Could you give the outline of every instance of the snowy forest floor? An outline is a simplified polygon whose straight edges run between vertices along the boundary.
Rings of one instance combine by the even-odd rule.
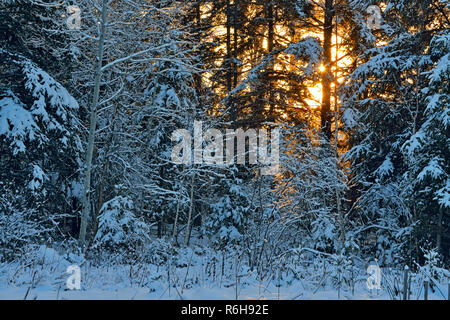
[[[297,300],[382,300],[401,299],[403,270],[383,269],[381,290],[369,290],[366,282],[369,276],[363,267],[355,267],[351,277],[345,275],[344,270],[326,260],[287,265],[282,271],[273,270],[261,279],[257,274],[246,266],[241,256],[219,253],[201,248],[193,248],[179,249],[176,258],[172,258],[173,263],[139,263],[119,264],[111,260],[107,262],[87,261],[79,255],[59,253],[55,250],[44,246],[40,246],[26,254],[20,261],[0,264],[0,299],[49,299],[54,300],[69,299],[104,299],[137,300],[147,299],[222,300],[246,299]],[[423,276],[418,273],[411,273],[410,300],[424,300]],[[81,290],[67,290],[66,280],[71,276],[66,271],[69,265],[79,265],[81,272]],[[428,299],[433,300],[447,300],[447,282],[444,282],[430,289]],[[222,273],[222,257],[224,260]]]

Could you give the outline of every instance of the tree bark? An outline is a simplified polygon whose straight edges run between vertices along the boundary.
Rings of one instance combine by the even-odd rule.
[[[324,34],[324,40],[323,47],[324,57],[323,64],[325,68],[322,77],[322,97],[321,120],[321,124],[322,130],[328,139],[331,139],[331,116],[330,112],[331,106],[331,78],[332,80],[331,59],[332,36],[333,28],[333,21],[334,11],[333,0],[326,0],[325,3],[324,26],[323,30]]]
[[[231,7],[230,0],[227,0],[226,7],[226,31],[227,29],[226,38],[226,54],[227,76],[227,89],[229,93],[232,89],[232,69],[231,56],[232,52],[231,47]]]
[[[95,140],[95,134],[97,119],[97,109],[99,97],[100,82],[102,73],[102,64],[103,50],[107,13],[107,0],[103,0],[102,5],[102,14],[100,30],[100,35],[98,43],[97,65],[96,69],[94,87],[94,93],[90,113],[90,123],[88,143],[86,154],[86,169],[84,183],[84,190],[82,198],[82,212],[79,237],[79,246],[84,249],[86,238],[87,222],[89,217],[90,205],[91,174],[93,153]]]
[[[437,229],[437,233],[436,244],[438,252],[441,253],[442,241],[442,226],[443,214],[444,210],[443,207],[440,207],[439,212]]]
[[[190,200],[190,205],[189,210],[188,219],[186,227],[185,246],[187,246],[189,245],[190,235],[190,228],[192,216],[193,206],[193,200],[194,182],[194,175],[193,173],[191,180]]]
[[[234,60],[233,65],[233,88],[236,88],[238,79],[237,64],[236,64],[238,57],[238,13],[239,15],[238,6],[238,0],[234,0],[234,9],[233,26],[234,30],[233,35],[233,56]]]
[[[275,33],[274,28],[274,7],[272,1],[270,1],[267,6],[268,33],[268,54],[272,53],[274,46],[274,37]],[[274,71],[274,67],[272,63],[268,67],[267,73],[268,81],[269,89],[270,87],[269,94],[269,121],[274,121],[274,93],[273,95],[274,90],[272,80],[273,75]]]

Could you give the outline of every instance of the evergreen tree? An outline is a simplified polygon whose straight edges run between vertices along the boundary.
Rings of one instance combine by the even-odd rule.
[[[440,1],[423,1],[417,2],[390,1],[384,13],[386,25],[383,29],[388,40],[387,44],[366,51],[351,76],[347,89],[344,119],[351,133],[353,147],[346,156],[350,161],[353,178],[358,186],[358,206],[366,218],[364,230],[372,229],[376,232],[378,241],[375,247],[377,254],[387,262],[402,260],[410,263],[413,256],[420,257],[419,247],[423,244],[437,220],[435,217],[439,211],[437,199],[423,193],[419,182],[425,178],[426,170],[419,176],[423,169],[439,169],[444,162],[439,144],[430,146],[434,151],[422,156],[422,169],[420,169],[420,160],[412,155],[416,147],[422,124],[429,122],[426,117],[430,116],[428,105],[432,100],[433,93],[429,87],[434,85],[429,73],[440,64],[433,62],[431,44],[434,35],[438,36],[445,29],[446,19],[442,14],[436,15],[437,7],[445,11],[445,7]],[[433,184],[436,191],[444,186],[447,175],[445,165],[438,177],[430,171],[428,183]],[[430,158],[430,154],[437,155]]]

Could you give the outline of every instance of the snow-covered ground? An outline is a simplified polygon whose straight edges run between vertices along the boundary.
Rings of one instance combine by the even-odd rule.
[[[173,287],[170,295],[166,289],[165,292],[154,292],[150,293],[148,288],[118,288],[109,290],[103,289],[74,290],[66,291],[57,289],[50,286],[43,285],[29,291],[26,299],[49,300],[78,300],[82,299],[93,300],[145,300],[172,299],[179,300],[181,296],[185,300],[235,300],[235,292],[234,288],[212,288],[198,287],[186,290],[179,295]],[[277,288],[268,288],[261,290],[256,285],[251,287],[239,290],[239,300],[263,300],[267,299],[272,300],[334,300],[338,299],[336,291],[332,290],[320,291],[316,293],[308,292],[302,292],[301,286],[293,286],[286,288],[282,288],[278,297]],[[26,296],[28,288],[25,286],[18,287],[0,288],[0,300],[18,299],[21,300]],[[346,293],[342,295],[341,299],[347,300],[352,300],[356,299],[363,300],[375,300],[390,299],[385,295],[372,295],[366,292],[361,291],[353,296]],[[431,297],[431,299],[439,299],[439,297]]]
[[[285,274],[279,277],[266,277],[262,280],[256,276],[255,272],[240,266],[238,272],[233,263],[234,259],[229,259],[230,263],[224,263],[224,272],[222,276],[221,263],[215,264],[210,256],[199,256],[188,250],[181,252],[176,263],[170,266],[149,264],[107,265],[88,263],[81,257],[71,254],[62,255],[52,249],[42,246],[25,258],[26,263],[20,262],[0,264],[0,299],[52,299],[106,299],[139,300],[147,299],[222,300],[247,299],[328,300],[332,299],[355,300],[384,300],[393,299],[388,288],[402,289],[400,278],[387,274],[380,290],[369,290],[366,282],[367,276],[362,272],[354,277],[354,284],[349,286],[342,283],[340,291],[336,289],[340,286],[331,280],[334,272],[320,274],[319,269],[312,269],[299,274],[295,277],[290,274]],[[71,275],[66,272],[69,265],[80,265],[80,290],[67,290],[67,281]],[[443,300],[447,298],[447,284],[444,283],[429,293],[429,300]],[[423,291],[420,286],[413,283],[411,287],[411,300],[423,300]],[[395,297],[400,299],[401,294]],[[171,285],[169,289],[169,278]]]
[[[4,287],[0,288],[0,300],[21,300],[23,299],[34,300],[147,300],[169,299],[180,300],[180,296],[184,300],[232,300],[236,299],[235,288],[213,288],[197,286],[190,289],[185,289],[182,294],[179,289],[172,288],[170,294],[166,287],[163,291],[150,292],[150,288],[135,288],[118,286],[117,288],[105,289],[98,289],[94,288],[83,290],[70,290],[60,289],[47,285],[39,285],[35,288],[28,291],[28,286],[18,286]],[[353,296],[350,292],[341,293],[340,299],[336,290],[329,289],[325,290],[320,290],[315,293],[311,291],[305,291],[300,283],[279,290],[275,286],[271,286],[264,288],[260,288],[257,283],[246,288],[239,288],[238,300],[335,300],[339,299],[344,300],[389,300],[391,299],[387,293],[382,291],[379,293],[370,293],[362,288],[358,288]],[[429,292],[429,300],[445,300],[441,295]]]

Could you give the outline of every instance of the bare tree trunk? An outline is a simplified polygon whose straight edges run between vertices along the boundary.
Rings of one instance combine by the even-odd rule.
[[[201,20],[201,14],[200,1],[197,1],[196,5],[195,6],[195,17],[196,21],[195,36],[195,40],[199,43],[201,43],[201,35],[202,31]],[[196,89],[198,95],[201,95],[202,87],[202,75],[199,73],[195,73],[194,76],[195,89]],[[200,55],[200,52],[197,53]]]
[[[272,53],[274,46],[274,37],[275,33],[274,26],[274,6],[271,0],[267,5],[267,10],[266,15],[267,13],[268,27],[268,54]],[[269,90],[269,121],[274,121],[273,117],[274,111],[274,90]],[[268,81],[268,86],[273,89],[272,79],[274,71],[274,67],[272,63],[268,67],[267,73]]]
[[[179,192],[177,199],[177,203],[176,214],[174,223],[173,228],[172,239],[172,243],[174,246],[177,242],[177,227],[179,216],[180,202],[180,198],[181,196]]]
[[[93,230],[93,235],[95,236],[97,232],[98,228],[98,219],[102,207],[104,202],[104,187],[107,173],[109,164],[109,159],[114,136],[114,123],[117,115],[118,109],[116,104],[114,109],[114,113],[112,121],[113,125],[113,128],[109,136],[106,150],[105,155],[99,187],[98,196],[98,202],[94,218],[94,223],[92,228]],[[91,244],[93,243],[94,237],[91,240]]]
[[[443,207],[440,207],[439,212],[437,230],[437,235],[436,244],[438,252],[440,252],[441,254],[442,238],[442,226],[443,214],[444,210]]]
[[[331,105],[331,80],[332,76],[331,69],[331,54],[333,26],[333,17],[334,15],[333,0],[326,0],[325,2],[324,33],[324,41],[323,46],[324,56],[324,60],[323,62],[325,69],[322,76],[322,97],[321,120],[321,127],[324,133],[329,140],[331,137],[331,117],[330,113]]]
[[[338,85],[337,80],[335,84],[334,97],[334,143],[334,156],[336,160],[336,165],[339,170],[338,136],[339,136],[339,116],[338,93]],[[335,189],[335,193],[337,205],[338,221],[339,221],[340,233],[342,249],[344,249],[346,240],[344,224],[344,213],[341,207],[341,198],[337,186]],[[336,54],[335,61],[336,65],[334,78],[337,79],[337,68],[339,47],[338,38],[338,27],[337,16],[336,19],[335,27],[336,47]]]
[[[234,0],[233,19],[233,62],[231,65],[232,71],[233,73],[232,88],[237,88],[238,74],[237,70],[238,66],[237,67],[238,54],[238,0]],[[234,127],[238,118],[238,109],[232,95],[230,100],[231,108],[231,120]],[[230,89],[231,91],[231,84]],[[231,51],[231,46],[230,49]]]
[[[234,59],[233,70],[233,88],[237,87],[238,74],[237,69],[238,49],[238,0],[234,0],[234,14],[233,21],[234,27],[233,48],[233,55]]]
[[[100,30],[100,35],[98,43],[97,65],[95,75],[94,90],[94,94],[90,112],[90,123],[88,143],[86,155],[86,169],[84,183],[84,190],[82,198],[82,212],[79,239],[79,245],[84,249],[86,238],[87,222],[89,217],[90,203],[91,176],[92,162],[95,138],[95,134],[97,118],[97,108],[99,97],[100,82],[102,73],[102,64],[103,50],[107,13],[107,0],[103,0],[102,5],[102,14]]]
[[[227,29],[226,38],[226,53],[227,75],[227,88],[228,92],[230,92],[232,88],[232,73],[231,52],[231,7],[230,0],[227,0],[226,7],[226,31]]]
[[[194,182],[194,175],[193,173],[191,180],[190,200],[190,205],[189,210],[188,219],[186,227],[185,246],[187,246],[189,245],[190,235],[190,229],[193,207],[193,200]]]
[[[108,164],[106,159],[106,162],[103,167],[102,174],[100,182],[99,189],[98,202],[94,218],[94,223],[92,228],[93,230],[94,237],[92,237],[90,244],[91,245],[97,232],[98,228],[98,222],[100,213],[103,203],[103,196],[104,188],[105,176]]]

